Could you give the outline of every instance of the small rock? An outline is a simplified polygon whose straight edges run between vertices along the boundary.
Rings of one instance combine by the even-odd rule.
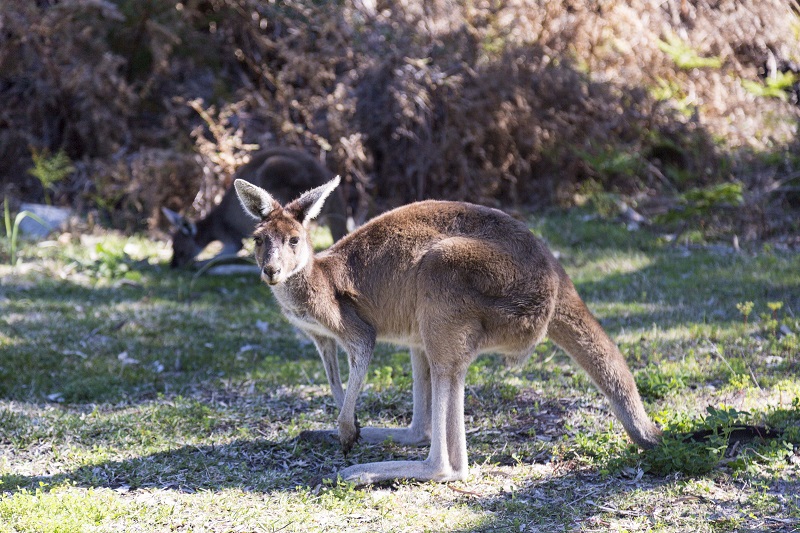
[[[20,222],[19,227],[21,234],[39,238],[45,237],[54,231],[64,226],[71,215],[71,210],[67,208],[62,208],[43,204],[23,203],[20,206],[20,212],[27,212],[33,214],[41,220],[28,216],[24,217]]]

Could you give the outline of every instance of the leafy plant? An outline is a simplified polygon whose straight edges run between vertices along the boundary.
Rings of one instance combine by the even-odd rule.
[[[687,206],[692,211],[702,214],[714,208],[726,205],[740,205],[743,201],[743,188],[741,183],[722,183],[713,186],[702,188],[695,188],[691,189],[682,195],[682,200]]]
[[[743,321],[746,326],[748,317],[751,313],[755,304],[751,301],[747,301],[745,302],[740,302],[736,304],[736,306],[740,313],[743,317]]]
[[[767,307],[771,310],[773,319],[777,319],[777,313],[783,306],[783,302],[779,301],[775,301],[777,302],[767,302]]]
[[[31,146],[31,155],[34,166],[28,170],[28,173],[37,178],[43,186],[46,204],[51,204],[50,192],[54,185],[76,170],[68,155],[62,150],[51,156],[49,150],[45,149],[39,151]]]
[[[119,241],[108,239],[96,243],[90,252],[89,260],[83,259],[75,259],[82,269],[97,279],[115,280],[122,279],[133,281],[140,281],[142,277],[141,272],[135,268],[137,263],[125,252],[126,241]]]
[[[723,435],[727,438],[735,424],[744,423],[745,419],[751,415],[745,411],[740,411],[732,407],[728,408],[724,407],[716,408],[712,406],[708,406],[706,410],[708,414],[703,420],[703,426],[707,429],[711,430],[715,435]]]
[[[700,218],[708,217],[717,210],[727,207],[738,206],[743,203],[743,188],[741,183],[722,183],[706,187],[692,188],[679,196],[677,206],[658,218],[658,222],[667,223],[678,221],[687,222]]]
[[[590,207],[599,215],[604,218],[611,218],[619,212],[618,205],[620,201],[618,195],[611,193],[605,191],[601,183],[593,179],[588,179],[580,184],[575,192],[574,199],[577,205]]]
[[[685,116],[691,116],[695,106],[693,104],[694,100],[683,90],[677,82],[658,77],[656,80],[656,84],[649,88],[649,92],[653,99],[657,101],[670,101],[678,112]]]
[[[19,227],[21,223],[26,217],[30,218],[43,225],[46,226],[46,222],[34,213],[27,211],[21,211],[15,216],[13,224],[11,220],[8,198],[4,198],[4,216],[5,234],[9,249],[9,264],[15,265],[18,259],[16,255],[19,231]]]
[[[112,279],[122,278],[136,280],[140,278],[140,274],[131,268],[132,263],[129,256],[125,252],[123,247],[110,245],[102,243],[97,243],[95,248],[96,256],[98,259],[97,273],[98,277],[102,277]]]
[[[750,93],[758,97],[777,98],[786,101],[788,97],[787,92],[798,80],[796,75],[790,71],[783,73],[777,73],[775,77],[767,77],[763,83],[742,79],[741,83],[744,89]]]
[[[642,166],[642,161],[638,154],[615,147],[606,147],[590,151],[576,150],[580,158],[585,162],[587,166],[601,178],[607,178],[619,176],[632,177],[636,175]]]
[[[377,368],[373,370],[373,376],[371,382],[376,392],[381,392],[393,386],[393,367],[388,365]]]
[[[669,375],[656,369],[652,369],[637,376],[637,386],[641,395],[646,398],[653,399],[662,399],[670,393],[685,388],[686,384],[684,376],[675,374]]]
[[[675,420],[667,430],[660,446],[645,452],[645,463],[646,469],[658,475],[666,475],[673,472],[681,472],[691,475],[702,475],[711,471],[720,464],[728,447],[728,438],[737,425],[743,424],[751,415],[747,412],[732,408],[707,406],[707,415],[698,422],[692,422],[683,418]],[[703,435],[695,440],[692,435]]]
[[[659,40],[658,45],[660,50],[670,56],[677,67],[684,70],[689,70],[697,68],[720,68],[722,64],[722,60],[719,56],[705,57],[700,56],[689,44],[685,42],[675,35],[668,35],[665,40]]]

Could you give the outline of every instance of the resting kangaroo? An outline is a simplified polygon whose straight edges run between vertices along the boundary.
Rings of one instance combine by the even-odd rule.
[[[195,222],[189,221],[177,213],[165,207],[161,210],[175,229],[172,238],[173,255],[170,263],[173,268],[189,265],[211,241],[221,241],[224,247],[220,255],[235,255],[242,247],[242,239],[251,235],[255,225],[254,221],[243,211],[231,186],[217,206],[205,217]],[[259,151],[252,156],[250,161],[237,171],[235,177],[249,180],[262,187],[269,187],[278,199],[289,201],[304,191],[324,183],[330,179],[330,173],[308,153],[298,150],[279,147]],[[347,234],[345,206],[342,198],[335,194],[327,209],[327,223],[335,241]]]
[[[283,207],[266,191],[240,179],[234,184],[245,210],[261,221],[254,230],[255,253],[263,281],[269,284],[286,317],[312,339],[321,355],[339,412],[338,437],[346,453],[360,436],[373,442],[391,438],[398,443],[430,443],[429,456],[423,461],[392,461],[353,465],[338,472],[342,479],[363,484],[398,478],[444,481],[465,479],[468,470],[464,418],[464,386],[467,367],[480,353],[493,352],[522,360],[546,334],[566,351],[589,375],[606,397],[632,440],[644,449],[657,445],[661,433],[645,412],[633,378],[619,350],[583,303],[566,273],[543,243],[522,223],[497,210],[460,202],[425,201],[401,207],[375,218],[324,251],[314,255],[307,228],[338,183],[338,177]],[[355,418],[356,402],[377,340],[410,346],[414,404],[411,426],[398,429],[358,428]],[[350,371],[348,386],[343,394],[337,364],[337,343],[347,352]]]

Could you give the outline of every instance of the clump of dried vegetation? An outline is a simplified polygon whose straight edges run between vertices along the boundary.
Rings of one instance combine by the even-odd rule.
[[[794,3],[781,0],[560,1],[457,2],[449,0],[423,1],[262,2],[255,0],[37,0],[7,0],[0,8],[0,93],[0,178],[5,196],[30,199],[42,196],[41,186],[26,173],[34,150],[66,151],[76,171],[57,186],[56,201],[98,210],[117,225],[133,229],[157,226],[159,205],[204,212],[213,204],[253,145],[291,144],[321,155],[331,169],[343,174],[356,217],[400,203],[430,197],[462,199],[505,206],[569,204],[588,190],[624,195],[654,213],[684,209],[688,192],[735,180],[749,209],[718,209],[702,223],[763,238],[794,227],[792,211],[798,207],[796,64],[800,59],[800,24]]]

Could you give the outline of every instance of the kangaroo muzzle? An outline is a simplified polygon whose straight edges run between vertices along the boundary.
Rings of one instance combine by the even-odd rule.
[[[267,284],[272,285],[278,284],[280,280],[279,276],[281,272],[281,268],[279,267],[267,264],[262,267],[261,277]]]

